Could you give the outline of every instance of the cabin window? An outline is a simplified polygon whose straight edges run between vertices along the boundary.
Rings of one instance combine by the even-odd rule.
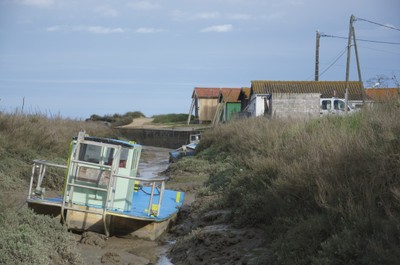
[[[121,153],[120,159],[120,163],[119,167],[122,168],[126,168],[127,164],[128,155],[129,149],[127,148],[122,148]]]
[[[101,147],[99,146],[92,145],[82,144],[80,150],[79,156],[79,160],[98,164],[100,162],[101,152]]]
[[[106,148],[105,157],[105,161],[103,162],[107,165],[112,165],[113,157],[114,149],[112,148]]]
[[[119,168],[126,168],[129,149],[127,148],[122,148],[120,158]],[[114,153],[114,149],[112,148],[107,148],[105,158],[106,156],[105,164],[108,165],[112,165]]]

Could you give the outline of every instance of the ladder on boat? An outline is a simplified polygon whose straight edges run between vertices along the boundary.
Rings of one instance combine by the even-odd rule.
[[[107,210],[113,208],[113,197],[115,188],[116,180],[113,176],[117,175],[120,160],[121,146],[107,144],[107,146],[116,150],[113,155],[112,164],[110,165],[101,165],[88,161],[82,160],[79,156],[81,148],[88,144],[93,145],[104,146],[104,143],[99,143],[85,139],[85,132],[82,131],[78,133],[77,142],[72,151],[69,160],[68,172],[65,182],[65,190],[61,206],[61,218],[68,228],[70,227],[70,217],[72,212],[79,212],[89,214],[100,215],[103,222],[104,230],[106,236],[109,237],[109,222],[107,222]],[[100,207],[94,208],[74,203],[74,191],[76,188],[91,191],[99,192],[106,195]],[[80,171],[85,168],[90,169],[99,169],[101,175],[103,171],[109,173],[109,179],[106,187],[102,187],[85,184],[82,182],[77,183],[78,181]],[[69,176],[74,176],[70,178]]]

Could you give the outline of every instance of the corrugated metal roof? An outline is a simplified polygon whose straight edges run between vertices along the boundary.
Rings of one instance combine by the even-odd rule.
[[[365,89],[366,96],[370,99],[376,101],[382,101],[389,100],[393,98],[398,97],[400,94],[400,89],[396,88],[374,88],[370,89]]]
[[[239,88],[221,88],[220,92],[220,96],[222,96],[224,102],[240,102],[239,98],[241,91],[241,89]]]
[[[335,96],[341,98],[345,98],[346,85],[346,81],[251,81],[251,93],[260,94],[285,93],[321,93],[321,97],[331,97]],[[349,94],[349,99],[356,100],[362,100],[363,87],[361,82],[356,81],[348,82]]]
[[[197,98],[218,98],[219,94],[220,88],[207,88],[195,87],[193,92],[192,97],[193,99],[196,95]]]

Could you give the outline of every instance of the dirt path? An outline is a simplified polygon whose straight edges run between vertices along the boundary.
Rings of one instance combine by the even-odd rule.
[[[152,118],[143,117],[141,118],[137,118],[133,119],[132,123],[125,125],[119,127],[119,128],[136,129],[157,129],[169,127],[169,126],[158,124],[154,124],[152,123],[154,119]]]
[[[173,264],[166,258],[165,253],[169,250],[168,242],[162,239],[158,241],[151,241],[130,237],[126,237],[122,238],[113,236],[107,239],[103,235],[89,232],[82,235],[75,235],[78,242],[82,258],[87,265],[121,264],[140,265],[149,264],[168,265]],[[157,177],[159,173],[168,168],[169,149],[163,148],[143,146],[143,149],[139,166],[140,176],[147,178]]]

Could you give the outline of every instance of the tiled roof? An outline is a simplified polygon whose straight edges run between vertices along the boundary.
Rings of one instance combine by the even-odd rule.
[[[322,97],[331,97],[335,96],[341,98],[345,98],[346,85],[346,81],[251,81],[251,93],[260,94],[285,93],[320,93]],[[363,87],[361,82],[353,81],[348,82],[349,99],[358,100],[362,100]]]
[[[218,98],[219,94],[220,88],[205,88],[195,87],[193,93],[192,97],[193,99],[196,95],[199,98]]]
[[[241,89],[239,88],[221,88],[220,95],[221,96],[223,97],[223,101],[226,102],[240,102],[239,98],[241,91]]]
[[[398,88],[374,88],[370,89],[365,89],[365,93],[368,99],[370,99],[376,101],[380,101],[389,100],[396,97],[400,96],[400,89]]]

